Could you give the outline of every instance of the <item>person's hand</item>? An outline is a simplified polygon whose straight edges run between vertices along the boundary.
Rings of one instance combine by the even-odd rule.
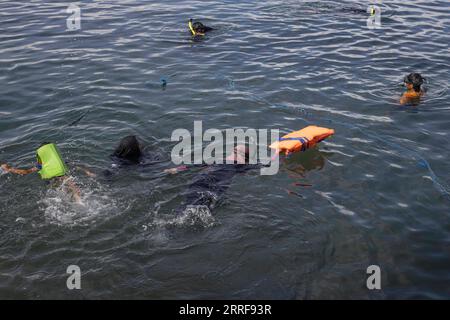
[[[98,175],[94,173],[89,171],[86,171],[87,176],[91,177],[92,178],[98,177],[96,176]]]
[[[166,169],[165,168],[164,173],[171,174],[176,174],[178,172],[177,168],[169,168],[171,169]]]
[[[5,173],[8,173],[9,172],[11,167],[7,164],[3,164],[2,163],[1,168]]]

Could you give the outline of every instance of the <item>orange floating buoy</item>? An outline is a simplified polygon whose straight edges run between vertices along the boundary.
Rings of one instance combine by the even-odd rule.
[[[314,146],[318,143],[327,138],[335,133],[333,129],[326,128],[315,126],[309,126],[300,130],[292,132],[282,137],[277,141],[271,144],[269,147],[276,150],[277,154],[284,151],[286,155],[293,152],[304,151]]]

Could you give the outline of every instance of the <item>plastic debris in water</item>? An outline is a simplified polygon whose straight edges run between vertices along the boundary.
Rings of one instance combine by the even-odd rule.
[[[421,159],[417,162],[417,164],[418,166],[424,168],[428,168],[428,164],[425,160]]]
[[[167,84],[167,79],[165,77],[161,77],[160,80],[161,86],[164,90],[166,88]]]

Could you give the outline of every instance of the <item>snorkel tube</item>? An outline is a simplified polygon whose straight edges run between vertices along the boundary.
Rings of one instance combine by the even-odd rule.
[[[196,32],[193,27],[192,20],[192,18],[191,18],[188,23],[189,28],[192,34],[192,36],[198,36],[196,35],[204,36],[204,33]]]

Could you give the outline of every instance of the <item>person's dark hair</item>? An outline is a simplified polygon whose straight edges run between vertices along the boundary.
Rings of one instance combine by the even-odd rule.
[[[132,135],[126,137],[121,140],[119,144],[116,148],[113,154],[113,156],[123,159],[129,160],[134,162],[138,161],[142,153],[141,150],[139,142],[136,137],[137,136]]]
[[[213,30],[213,28],[206,26],[200,22],[194,22],[192,25],[193,28],[195,32],[205,33],[209,31]]]
[[[421,91],[421,86],[424,82],[425,78],[424,78],[418,73],[412,73],[404,77],[404,82],[408,84],[412,84],[413,86],[414,91],[419,92]]]

